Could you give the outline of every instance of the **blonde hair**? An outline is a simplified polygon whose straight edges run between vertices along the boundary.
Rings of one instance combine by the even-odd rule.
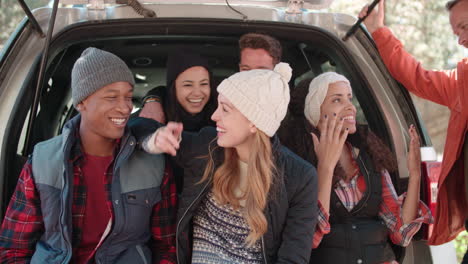
[[[274,176],[276,169],[272,153],[272,146],[269,137],[261,131],[257,131],[254,136],[250,150],[250,154],[248,162],[247,179],[246,189],[241,197],[236,197],[234,190],[240,183],[240,170],[238,162],[239,158],[234,148],[224,148],[225,157],[222,165],[216,169],[216,171],[211,149],[208,163],[201,181],[212,181],[213,186],[212,189],[215,199],[222,205],[229,203],[236,209],[240,209],[240,200],[245,200],[245,206],[242,210],[243,215],[250,228],[250,232],[246,239],[247,246],[251,246],[266,233],[268,225],[267,220],[263,212],[267,205],[269,192],[274,180]]]

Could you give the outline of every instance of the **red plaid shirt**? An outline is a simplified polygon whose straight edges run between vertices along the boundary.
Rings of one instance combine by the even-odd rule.
[[[29,263],[35,249],[36,243],[44,232],[44,227],[39,196],[32,175],[32,166],[30,158],[20,174],[17,186],[9,204],[0,232],[0,263]],[[152,235],[151,246],[153,253],[153,263],[159,263],[163,264],[176,263],[175,235],[176,231],[177,203],[176,187],[171,167],[167,165],[161,185],[162,200],[153,207],[151,231]],[[76,156],[72,161],[74,165],[74,179],[72,215],[73,219],[72,245],[75,250],[80,242],[86,202],[86,188],[81,172],[80,163],[82,156],[78,149]],[[107,174],[105,187],[107,194],[107,206],[112,216],[113,214],[111,198],[112,165],[109,170]]]
[[[382,202],[380,206],[380,210],[378,215],[385,223],[389,231],[389,236],[393,243],[404,247],[408,246],[412,239],[423,223],[429,224],[433,222],[433,218],[430,209],[421,201],[419,201],[418,214],[416,218],[410,223],[404,224],[401,214],[402,208],[406,193],[398,197],[395,190],[390,176],[386,170],[381,172],[382,180]],[[352,179],[348,182],[340,180],[334,190],[347,210],[350,211],[357,205],[364,195],[365,190],[360,190],[358,180],[360,176],[363,179],[362,173],[358,170],[358,166],[355,162],[356,172]],[[319,210],[316,231],[314,235],[312,248],[314,249],[318,247],[324,236],[330,233],[331,227],[329,221],[329,215],[318,200]],[[397,260],[382,264],[398,264]]]

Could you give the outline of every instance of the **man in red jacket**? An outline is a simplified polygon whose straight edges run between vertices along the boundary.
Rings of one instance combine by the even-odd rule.
[[[382,0],[377,11],[372,12],[364,22],[367,28],[372,35],[383,60],[393,77],[401,83],[410,91],[420,97],[448,107],[451,111],[439,185],[436,221],[433,233],[428,242],[435,245],[447,242],[455,238],[464,227],[464,223],[468,217],[468,144],[467,135],[468,113],[468,57],[459,62],[456,69],[447,71],[427,71],[408,53],[404,49],[401,43],[384,24],[384,0]],[[460,45],[468,48],[468,0],[455,0],[448,2],[446,6],[450,16],[450,21],[454,34],[458,37]],[[358,16],[362,17],[368,12],[365,6]]]

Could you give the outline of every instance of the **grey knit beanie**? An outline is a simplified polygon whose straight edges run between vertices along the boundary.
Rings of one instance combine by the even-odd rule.
[[[90,47],[83,51],[79,59],[75,63],[72,70],[72,97],[74,108],[82,101],[95,92],[105,86],[117,82],[127,82],[134,86],[135,82],[132,73],[123,60],[111,53],[96,48]]]

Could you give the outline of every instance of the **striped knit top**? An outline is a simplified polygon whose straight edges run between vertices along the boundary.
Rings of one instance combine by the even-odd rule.
[[[230,263],[244,263],[249,264],[258,263],[262,263],[262,249],[260,240],[256,242],[254,246],[250,247],[245,243],[247,237],[249,233],[250,229],[240,210],[236,210],[229,204],[221,205],[216,201],[211,191],[203,200],[193,219],[193,245],[192,264],[221,263],[225,264]]]

